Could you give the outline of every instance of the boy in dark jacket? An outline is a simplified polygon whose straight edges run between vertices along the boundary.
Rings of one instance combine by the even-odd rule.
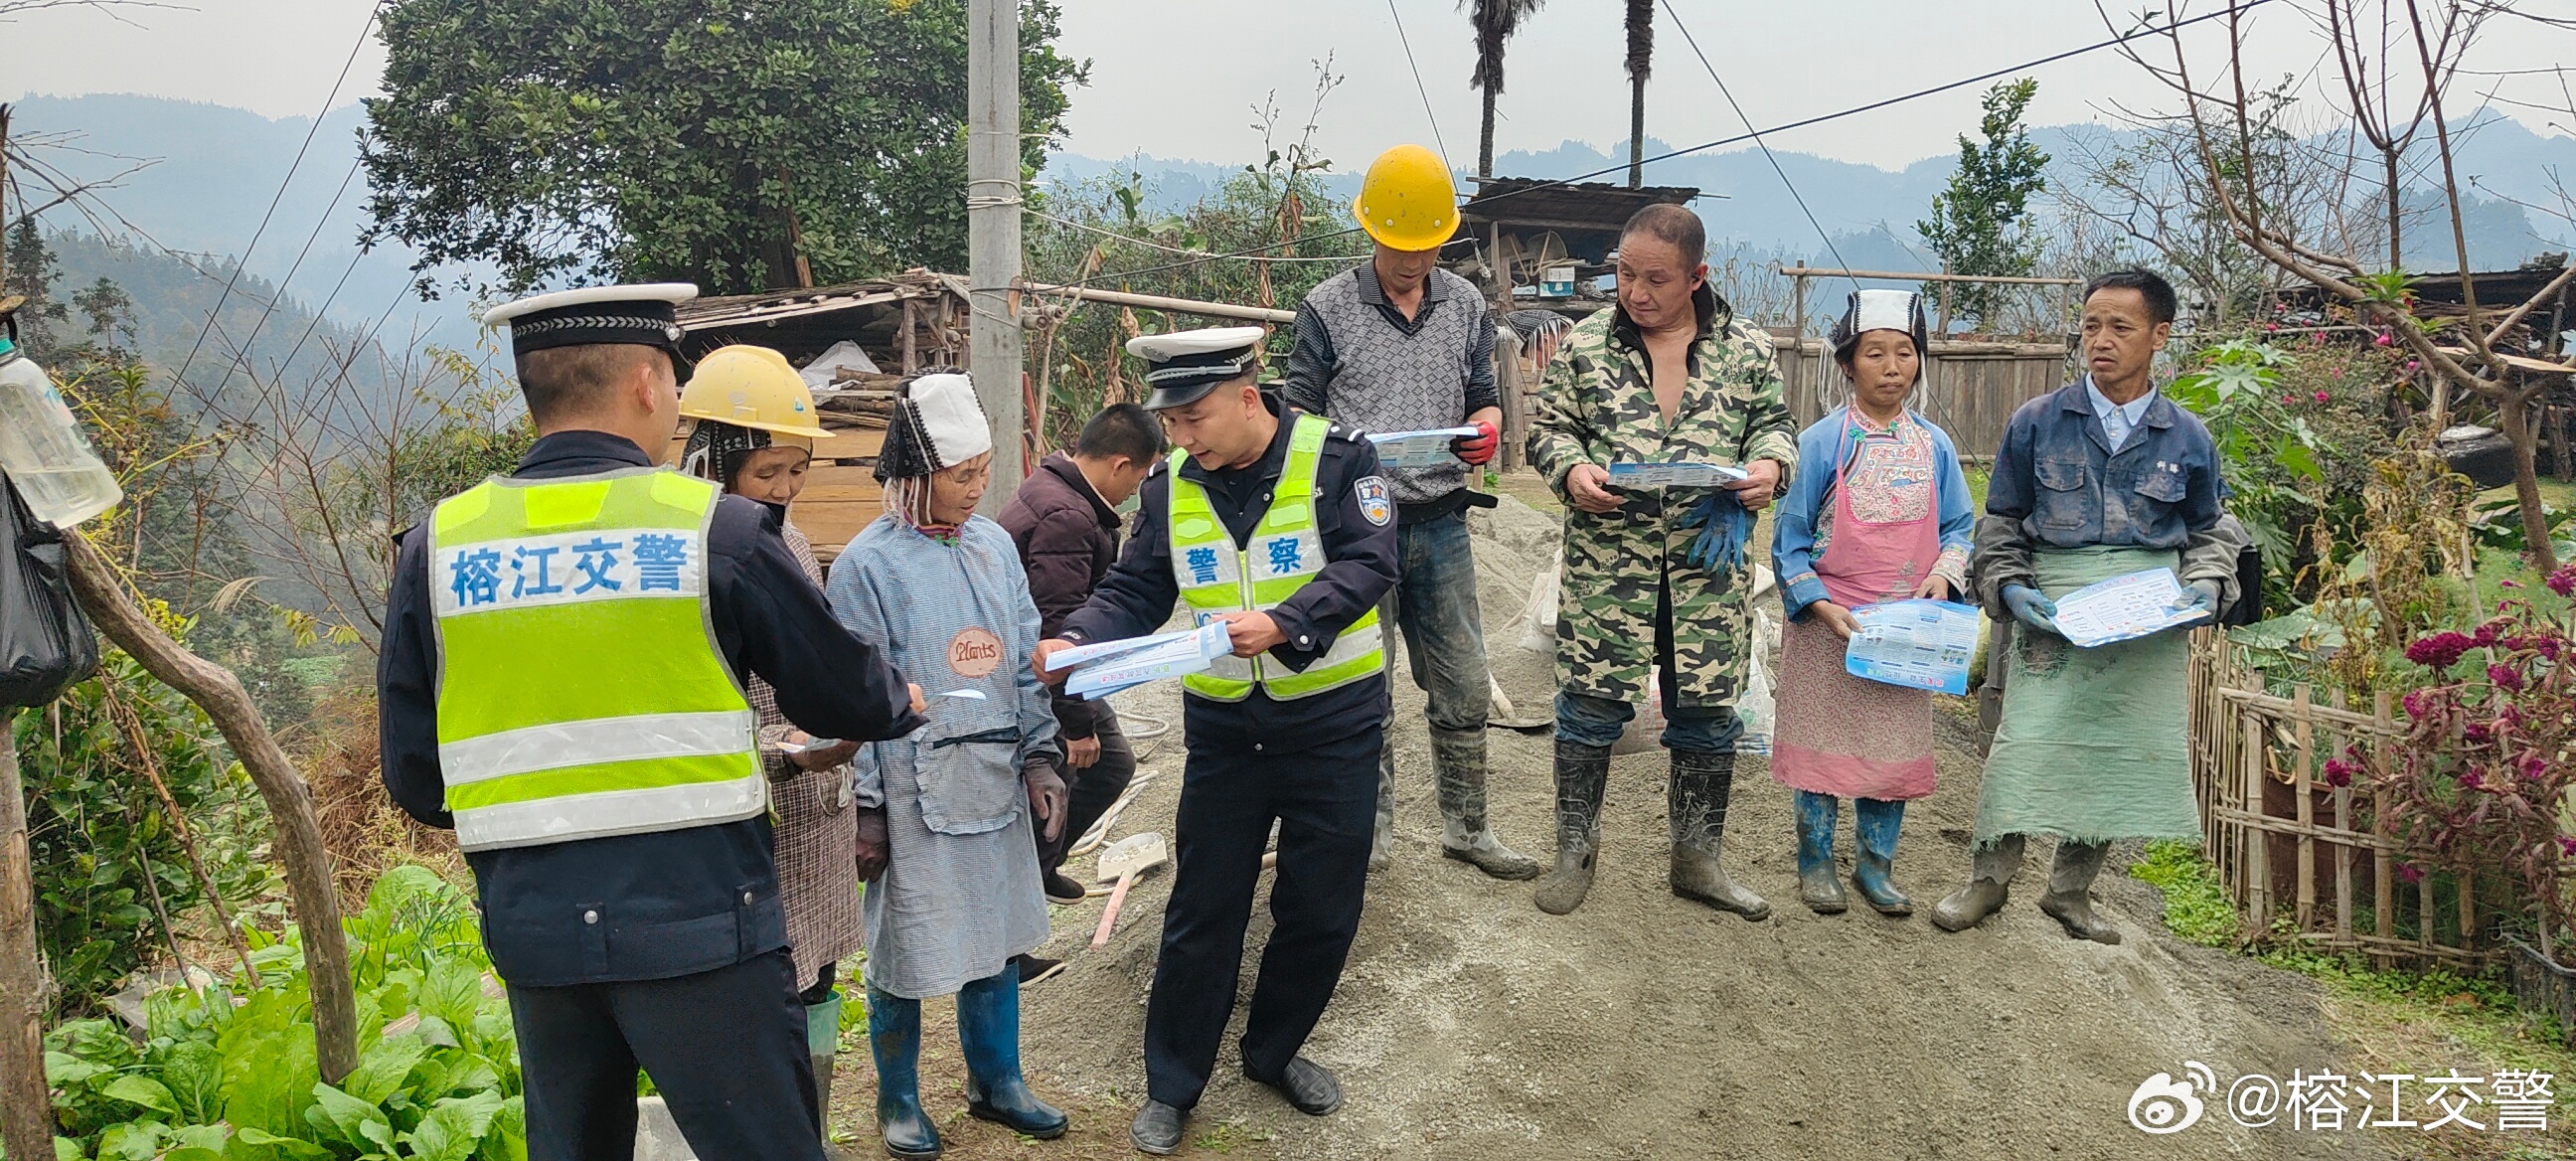
[[[1128,501],[1165,454],[1167,446],[1159,421],[1137,404],[1115,404],[1087,421],[1071,453],[1053,452],[1031,472],[998,517],[1016,544],[1028,577],[1030,594],[1042,618],[1041,639],[1054,636],[1066,615],[1083,605],[1117,558],[1120,546],[1118,506]],[[1041,845],[1041,868],[1048,897],[1061,902],[1080,902],[1085,886],[1059,871],[1067,849],[1107,811],[1133,778],[1137,760],[1106,700],[1087,701],[1057,693],[1054,703],[1072,784],[1068,822],[1055,843]]]

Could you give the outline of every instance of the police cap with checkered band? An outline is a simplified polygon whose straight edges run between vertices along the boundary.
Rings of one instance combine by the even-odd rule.
[[[680,348],[684,332],[676,321],[676,305],[698,297],[697,286],[687,283],[662,283],[573,289],[536,295],[490,309],[481,318],[486,326],[509,324],[514,357],[536,351],[578,345],[628,344],[649,346],[666,351],[678,368],[686,365]]]
[[[1132,338],[1125,349],[1151,365],[1144,379],[1152,391],[1143,405],[1147,410],[1161,410],[1185,406],[1206,396],[1219,385],[1237,378],[1256,365],[1259,345],[1267,332],[1261,327],[1247,326],[1203,329]]]

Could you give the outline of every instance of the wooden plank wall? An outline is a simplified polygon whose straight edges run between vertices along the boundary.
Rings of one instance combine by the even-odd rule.
[[[2056,343],[1933,342],[1926,387],[1918,390],[1911,406],[1948,432],[1963,459],[1991,460],[2013,411],[2029,399],[2051,392],[2071,381],[2065,347]],[[1801,348],[1789,336],[1775,336],[1775,346],[1793,415],[1803,429],[1849,398],[1850,386],[1823,339],[1810,336]]]

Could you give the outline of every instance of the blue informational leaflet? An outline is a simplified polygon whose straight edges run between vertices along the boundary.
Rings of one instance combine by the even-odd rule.
[[[1450,428],[1386,433],[1370,433],[1367,437],[1377,450],[1381,468],[1418,468],[1457,465],[1463,463],[1451,451],[1453,440],[1480,435],[1480,429],[1470,426]]]
[[[1068,695],[1094,700],[1142,683],[1206,671],[1216,659],[1233,651],[1227,622],[1212,618],[1193,630],[1111,644],[1143,644],[1138,647],[1078,658],[1065,687]],[[1059,651],[1051,660],[1060,667],[1066,658],[1083,653],[1082,649]]]
[[[1678,486],[1716,487],[1747,478],[1747,472],[1740,468],[1725,465],[1683,462],[1655,463],[1614,462],[1606,469],[1611,486],[1629,490],[1653,487]]]
[[[1862,629],[1847,644],[1846,669],[1851,675],[1882,683],[1960,695],[1966,694],[1969,668],[1977,646],[1979,610],[1972,606],[1922,599],[1864,605],[1852,610]]]
[[[2170,568],[2159,567],[2108,579],[2076,590],[2057,600],[2055,620],[2062,635],[2078,647],[2091,648],[2150,635],[2172,628],[2194,624],[2207,618],[2206,611],[2183,604],[2184,591]]]

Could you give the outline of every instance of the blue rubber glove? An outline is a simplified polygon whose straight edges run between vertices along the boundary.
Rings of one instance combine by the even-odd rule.
[[[2002,591],[2003,600],[2016,621],[2031,628],[2054,634],[2059,632],[2053,619],[2056,612],[2055,604],[2037,589],[2022,585],[2006,585]]]
[[[2173,607],[2178,610],[2196,610],[2209,620],[2216,619],[2221,592],[2219,582],[2205,579],[2192,582],[2185,586]]]

